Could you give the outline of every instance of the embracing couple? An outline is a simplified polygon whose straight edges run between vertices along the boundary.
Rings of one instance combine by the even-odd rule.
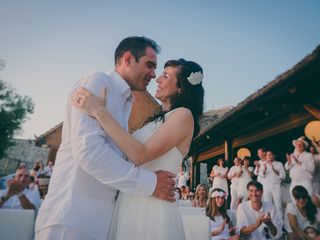
[[[62,141],[57,156],[47,195],[39,210],[36,222],[36,240],[77,239],[120,240],[154,240],[185,239],[181,216],[174,195],[174,180],[183,159],[187,154],[193,138],[199,131],[199,118],[203,111],[204,90],[202,86],[203,70],[197,63],[183,59],[166,61],[164,71],[156,80],[158,87],[155,97],[162,102],[162,110],[158,112],[140,129],[131,135],[127,132],[129,117],[133,100],[132,90],[144,91],[151,80],[156,77],[155,72],[159,47],[153,40],[143,37],[128,37],[120,42],[115,52],[115,70],[108,74],[97,72],[81,79],[75,84],[68,103],[62,133]]]

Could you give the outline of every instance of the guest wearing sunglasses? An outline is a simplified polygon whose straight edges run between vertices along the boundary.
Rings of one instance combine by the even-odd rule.
[[[320,222],[319,209],[314,205],[308,192],[302,185],[298,185],[293,188],[292,192],[293,198],[294,196],[295,203],[288,203],[287,207],[286,222],[286,226],[288,233],[288,240],[298,240],[303,239],[310,240],[314,239],[304,232],[305,228],[310,226],[316,229],[318,229]]]

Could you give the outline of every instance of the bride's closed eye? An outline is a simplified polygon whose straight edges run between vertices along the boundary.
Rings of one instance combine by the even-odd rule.
[[[169,78],[170,77],[168,73],[164,72],[162,73],[164,74],[162,74],[164,78]]]

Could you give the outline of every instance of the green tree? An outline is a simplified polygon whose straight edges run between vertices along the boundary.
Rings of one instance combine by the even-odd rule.
[[[27,96],[22,96],[16,93],[15,89],[9,84],[5,82],[0,79],[0,159],[5,156],[5,152],[8,147],[12,145],[13,136],[15,132],[21,130],[22,125],[27,119],[28,115],[33,113],[34,108],[34,104],[31,98]],[[0,59],[0,71],[4,66],[4,61]]]

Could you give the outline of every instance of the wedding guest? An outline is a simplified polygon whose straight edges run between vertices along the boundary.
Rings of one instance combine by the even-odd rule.
[[[190,199],[190,196],[191,190],[189,186],[186,186],[187,199]]]
[[[317,208],[320,208],[320,194],[317,194],[313,196],[312,201],[314,204],[314,206],[315,204]]]
[[[187,180],[189,180],[189,174],[185,171],[184,170],[183,166],[180,166],[179,172],[176,177],[176,187],[182,188],[180,187],[185,186],[187,185]]]
[[[7,181],[7,190],[0,190],[0,208],[19,209],[37,209],[40,205],[40,199],[39,192],[28,189],[30,181],[30,170],[25,167],[17,170],[14,179]]]
[[[313,160],[312,154],[306,151],[308,144],[305,140],[304,137],[300,137],[292,142],[295,148],[294,152],[290,155],[286,154],[287,161],[285,165],[285,169],[290,171],[290,177],[292,181],[291,182],[289,191],[292,193],[292,190],[295,186],[300,185],[306,188],[310,196],[313,194],[313,189],[312,184],[315,167],[314,158]],[[292,202],[296,201],[291,194]]]
[[[310,152],[313,156],[315,163],[315,168],[313,182],[313,188],[314,192],[313,194],[315,195],[320,193],[320,142],[313,140],[312,142],[312,146],[309,147]]]
[[[188,199],[188,194],[186,186],[181,186],[180,190],[181,188],[181,199],[186,200]]]
[[[195,198],[192,202],[192,207],[196,207],[205,208],[207,207],[208,191],[206,185],[204,184],[200,184],[196,187]]]
[[[293,188],[292,192],[295,202],[287,204],[286,224],[286,228],[288,232],[288,240],[303,239],[312,240],[304,231],[305,227],[311,226],[317,229],[320,221],[319,215],[319,211],[312,201],[310,196],[307,191],[303,186],[298,185]]]
[[[37,177],[39,169],[40,169],[40,166],[38,161],[34,161],[34,165],[32,170],[30,171],[30,175],[34,177],[35,179]]]
[[[38,179],[39,189],[40,196],[42,200],[46,198],[45,197],[47,194],[50,181],[50,178],[45,176],[42,177]]]
[[[227,195],[229,195],[227,179],[228,168],[226,167],[224,167],[224,161],[221,157],[217,162],[218,165],[214,165],[210,174],[210,177],[213,178],[212,189],[216,188],[220,188],[224,190],[225,191]]]
[[[304,233],[306,233],[309,237],[311,239],[316,240],[320,240],[320,234],[318,230],[313,227],[309,226],[304,229]]]
[[[52,175],[53,167],[53,161],[49,161],[48,164],[44,169],[44,171],[45,175],[50,177]]]
[[[232,210],[236,210],[238,195],[239,177],[241,173],[241,159],[237,157],[234,160],[234,166],[231,167],[228,173],[228,177],[231,181],[230,192],[231,198],[230,209]]]
[[[177,201],[179,201],[181,198],[181,189],[177,187],[175,187],[174,190],[175,196]]]
[[[256,181],[252,181],[248,183],[247,188],[249,197],[249,201],[245,201],[238,206],[236,214],[237,224],[237,231],[239,231],[243,239],[261,240],[266,239],[275,239],[279,238],[282,234],[282,228],[283,222],[272,204],[262,201],[263,189],[262,184]]]
[[[264,201],[271,203],[273,203],[279,214],[282,220],[283,218],[282,196],[281,185],[281,180],[285,178],[285,171],[282,163],[278,161],[275,161],[275,157],[274,153],[270,150],[269,149],[266,153],[266,168],[265,175],[261,177],[264,179],[262,184],[263,186],[264,192],[263,197]]]
[[[209,197],[207,209],[206,207],[206,215],[210,218],[211,232],[211,240],[215,240],[228,239],[231,237],[230,232],[234,235],[235,229],[232,225],[228,212],[226,208],[226,201],[227,195],[223,189],[218,188],[214,188],[211,192]]]
[[[237,195],[238,195],[237,205],[242,202],[245,201],[247,201],[248,197],[247,184],[252,180],[253,170],[254,172],[253,167],[249,166],[250,164],[250,158],[248,157],[244,157],[242,161],[242,165],[241,170],[238,176],[239,176],[239,183]]]
[[[254,175],[257,176],[257,181],[261,183],[262,185],[264,180],[262,176],[263,176],[265,171],[266,171],[266,150],[264,148],[260,148],[257,150],[257,154],[259,158],[259,160],[255,160],[254,163],[255,167],[254,171]]]
[[[189,197],[189,192],[187,190],[187,186],[182,186],[181,189],[181,197],[179,203],[180,206],[189,207],[193,206],[192,205],[192,203]]]

